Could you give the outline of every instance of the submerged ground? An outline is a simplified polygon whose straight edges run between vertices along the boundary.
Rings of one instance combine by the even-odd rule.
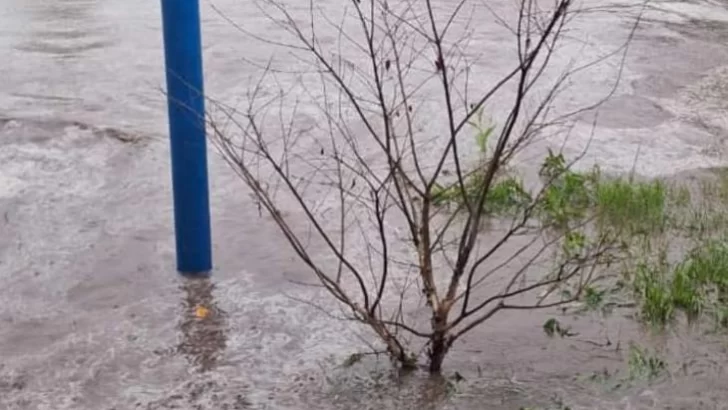
[[[158,2],[85,0],[47,1],[5,0],[0,5],[0,50],[7,58],[0,68],[0,407],[11,409],[329,409],[508,409],[555,406],[560,399],[573,408],[713,409],[726,407],[726,339],[678,335],[662,340],[642,334],[635,324],[618,316],[605,320],[591,316],[565,320],[581,333],[578,340],[550,340],[541,329],[546,313],[511,313],[497,317],[455,350],[445,366],[465,379],[447,388],[413,375],[393,382],[386,363],[368,359],[350,368],[339,367],[350,354],[361,349],[356,327],[323,317],[318,311],[291,299],[288,294],[315,296],[287,281],[307,277],[268,218],[260,218],[241,185],[221,161],[212,153],[211,178],[216,271],[211,282],[190,282],[178,278],[174,271],[168,155],[166,139]],[[695,168],[724,166],[728,125],[724,116],[728,94],[728,12],[724,3],[654,1],[633,41],[621,84],[613,98],[603,106],[589,156],[609,170],[629,170],[640,147],[636,171],[644,176],[689,175]],[[203,2],[208,94],[226,102],[246,94],[248,75],[242,57],[265,59],[269,49],[240,39],[240,34]],[[624,370],[630,339],[669,346],[672,374],[653,383],[602,383],[593,381],[594,372]],[[623,42],[630,25],[619,13],[595,18],[589,39],[593,47],[611,49]],[[242,0],[221,0],[212,2],[253,31],[272,28]],[[571,100],[578,103],[610,88],[614,77],[606,71],[572,87]],[[209,321],[197,321],[194,310],[199,303],[211,307]],[[487,50],[499,47],[497,41],[483,36],[480,46]]]

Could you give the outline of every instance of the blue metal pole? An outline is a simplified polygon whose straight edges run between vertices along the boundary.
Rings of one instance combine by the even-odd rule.
[[[177,270],[184,274],[208,274],[212,267],[211,237],[205,127],[205,114],[199,0],[161,0],[163,20],[163,30],[166,71],[169,125],[171,144],[171,160],[174,208]]]

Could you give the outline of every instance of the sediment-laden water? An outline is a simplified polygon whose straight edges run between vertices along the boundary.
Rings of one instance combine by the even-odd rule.
[[[367,409],[510,409],[564,405],[586,409],[725,409],[725,337],[677,334],[663,339],[643,334],[635,324],[618,313],[608,319],[592,316],[560,319],[581,333],[575,340],[546,339],[541,326],[550,313],[515,312],[496,317],[454,349],[446,365],[449,376],[457,371],[463,380],[446,382],[415,375],[393,375],[386,361],[368,357],[348,369],[340,366],[349,355],[363,347],[356,336],[362,329],[323,317],[320,312],[289,297],[329,299],[289,282],[309,278],[268,217],[261,217],[240,182],[213,153],[211,176],[216,271],[209,283],[189,283],[174,274],[170,191],[159,8],[158,2],[85,0],[5,0],[0,3],[0,96],[0,407],[10,409]],[[597,162],[610,171],[631,170],[646,176],[688,173],[694,168],[724,166],[728,64],[728,12],[720,2],[652,2],[633,38],[616,94],[602,106],[586,162]],[[203,1],[204,49],[208,96],[232,105],[244,98],[258,67],[278,50],[249,39]],[[629,34],[634,4],[593,2],[586,5],[621,6],[627,11],[597,14],[577,27],[589,52],[616,50]],[[625,369],[630,339],[665,348],[672,375],[651,383],[621,383],[619,374]],[[614,84],[616,64],[602,66],[576,79],[564,101],[567,106],[586,104],[608,92]],[[249,31],[273,38],[284,37],[249,1],[219,0],[211,3]],[[483,23],[483,32],[471,46],[489,56],[479,69],[484,72],[502,70],[501,37],[488,35],[491,23]],[[569,142],[576,150],[586,144],[595,115],[585,112]],[[321,5],[336,11],[337,2],[326,0]],[[604,372],[613,376],[607,382],[593,376]],[[495,8],[507,10],[509,2],[498,1]],[[200,321],[199,305],[208,308]],[[441,8],[453,2],[439,0]]]

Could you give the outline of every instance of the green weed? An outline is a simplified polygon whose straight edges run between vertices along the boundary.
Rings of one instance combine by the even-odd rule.
[[[652,264],[643,262],[637,265],[633,284],[634,290],[640,306],[639,316],[642,321],[654,326],[663,327],[671,321],[674,317],[675,306],[671,297],[670,289],[669,285],[666,281],[666,270],[669,268],[662,262]]]
[[[484,211],[490,215],[514,215],[527,206],[532,200],[530,195],[523,186],[522,181],[515,177],[507,177],[492,184],[488,191],[484,204]],[[485,181],[483,175],[472,175],[465,180],[463,190],[457,183],[446,187],[436,185],[433,190],[433,204],[441,206],[452,203],[457,204],[462,204],[467,200],[472,205],[476,204],[484,188]]]
[[[542,165],[539,174],[544,178],[547,185],[544,191],[540,208],[540,215],[546,225],[562,228],[568,227],[572,221],[583,220],[593,202],[593,193],[595,184],[599,177],[598,170],[585,173],[570,170],[562,153],[555,154],[550,150]]]
[[[702,303],[699,291],[698,286],[688,271],[678,266],[671,279],[669,289],[670,297],[675,308],[684,311],[690,320],[694,320],[700,312]]]
[[[726,300],[726,296],[728,296],[728,247],[726,243],[722,241],[710,240],[693,249],[688,255],[687,259],[682,264],[681,269],[685,271],[685,275],[689,277],[699,285],[714,285],[722,300]]]
[[[642,348],[632,343],[629,350],[629,355],[628,364],[630,379],[635,380],[653,380],[659,377],[665,372],[667,371],[667,363],[655,353]]]
[[[523,209],[532,201],[531,195],[525,190],[522,181],[514,177],[509,177],[498,182],[492,186],[488,193],[485,206],[488,214],[514,214]]]
[[[689,320],[693,321],[705,312],[714,317],[715,321],[723,326],[728,323],[728,261],[728,244],[722,241],[708,240],[688,252],[681,262],[670,265],[662,258],[658,261],[639,263],[636,268],[633,283],[633,289],[640,306],[640,317],[644,322],[654,326],[663,327],[670,322],[678,311],[685,313]]]
[[[462,187],[459,182],[444,186],[436,184],[432,193],[433,203],[436,207],[450,204],[464,205],[467,201],[471,206],[477,203],[485,188],[486,178],[486,172],[483,165],[488,163],[488,141],[495,128],[495,125],[486,125],[483,119],[483,111],[479,110],[475,120],[468,123],[476,130],[475,139],[481,158],[480,162],[483,169],[478,169],[465,175]],[[503,177],[496,177],[488,188],[484,204],[484,211],[489,215],[515,215],[533,201],[531,196],[525,189],[522,181],[513,175]]]

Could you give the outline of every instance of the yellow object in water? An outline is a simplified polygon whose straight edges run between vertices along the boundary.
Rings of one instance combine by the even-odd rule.
[[[200,319],[206,318],[210,314],[210,310],[204,306],[198,305],[195,309],[195,316]]]

